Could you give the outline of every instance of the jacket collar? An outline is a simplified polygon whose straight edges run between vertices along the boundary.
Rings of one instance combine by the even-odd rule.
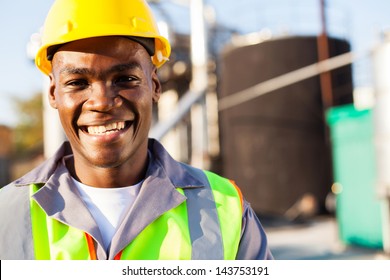
[[[53,156],[25,175],[14,182],[17,186],[27,185],[35,183],[36,184],[45,184],[55,172],[62,158],[68,155],[72,154],[71,146],[70,146],[69,142],[64,142],[61,146]]]
[[[149,149],[149,154],[154,155],[150,159],[149,165],[147,171],[146,178],[154,173],[154,169],[158,168],[162,168],[167,177],[175,187],[182,188],[200,187],[205,185],[205,181],[193,176],[180,166],[184,165],[178,162],[172,158],[162,145],[156,139],[149,139],[148,147]],[[14,182],[18,186],[27,185],[35,183],[36,184],[46,184],[55,173],[61,162],[64,157],[72,155],[72,150],[69,142],[64,142],[53,156],[28,173]]]
[[[149,141],[149,153],[152,153],[153,157],[149,157],[153,160],[149,164],[146,179],[149,175],[153,174],[155,169],[162,169],[167,177],[176,188],[186,188],[201,187],[205,186],[206,182],[200,178],[193,176],[191,172],[188,171],[189,166],[188,166],[173,159],[170,155],[160,143],[157,140],[151,139]]]

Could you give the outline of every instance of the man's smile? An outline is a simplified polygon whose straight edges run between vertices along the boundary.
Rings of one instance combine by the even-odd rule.
[[[93,126],[87,126],[86,129],[88,133],[93,135],[106,134],[121,130],[125,128],[125,122],[123,121],[119,122],[116,122],[105,125]]]
[[[133,122],[131,121],[116,121],[118,122],[107,123],[109,124],[93,125],[88,125],[80,126],[80,129],[84,132],[90,135],[102,136],[111,134],[125,130],[131,126]]]

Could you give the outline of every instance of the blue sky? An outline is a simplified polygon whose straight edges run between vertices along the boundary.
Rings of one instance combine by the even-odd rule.
[[[0,124],[13,125],[17,122],[11,102],[13,97],[26,98],[37,92],[41,92],[42,75],[27,57],[26,52],[26,46],[32,34],[38,31],[41,26],[53,0],[36,0],[32,1],[24,0],[0,0],[0,33],[1,37],[0,52],[0,60],[3,66],[0,77]],[[242,32],[253,32],[268,27],[275,33],[287,31],[296,34],[314,34],[318,31],[319,23],[317,16],[319,0],[233,0],[204,0],[204,2],[212,5],[215,9],[217,19],[229,26],[236,28]],[[347,38],[351,42],[352,50],[357,51],[368,51],[376,45],[380,38],[380,32],[390,27],[390,1],[376,0],[327,0],[329,29],[333,34]],[[185,7],[180,6],[171,13],[173,5],[168,3],[162,6],[164,12],[172,16],[173,28],[181,32],[185,32],[189,29],[187,23],[183,22],[183,18],[188,20],[188,12]],[[355,85],[360,86],[371,85],[369,65],[368,61],[357,63],[354,67]]]

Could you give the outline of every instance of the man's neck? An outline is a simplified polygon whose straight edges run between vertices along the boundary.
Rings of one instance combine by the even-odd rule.
[[[116,167],[101,167],[93,166],[81,160],[74,159],[74,156],[67,161],[66,165],[73,178],[86,185],[101,188],[112,188],[123,187],[137,184],[144,179],[148,164],[147,154],[144,160],[132,164],[126,163]]]

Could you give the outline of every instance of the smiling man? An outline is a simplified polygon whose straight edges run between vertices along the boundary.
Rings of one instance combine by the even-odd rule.
[[[143,46],[125,37],[108,36],[84,39],[68,43],[59,48],[53,57],[49,100],[51,105],[58,110],[61,121],[74,153],[74,163],[70,163],[68,167],[77,180],[91,186],[103,188],[114,188],[127,186],[137,183],[143,179],[147,163],[148,134],[151,123],[153,102],[157,102],[161,92],[161,87],[157,77],[156,68],[152,63],[150,56]]]
[[[236,259],[272,259],[263,228],[248,203],[243,199],[239,189],[233,182],[208,171],[200,170],[176,161],[168,154],[158,141],[148,138],[152,117],[152,107],[159,99],[162,90],[156,71],[167,59],[170,53],[170,43],[159,34],[151,12],[144,0],[99,0],[95,1],[77,0],[57,0],[47,16],[43,37],[43,44],[36,57],[37,67],[50,77],[49,102],[57,110],[68,139],[53,157],[21,178],[0,190],[0,259]]]

